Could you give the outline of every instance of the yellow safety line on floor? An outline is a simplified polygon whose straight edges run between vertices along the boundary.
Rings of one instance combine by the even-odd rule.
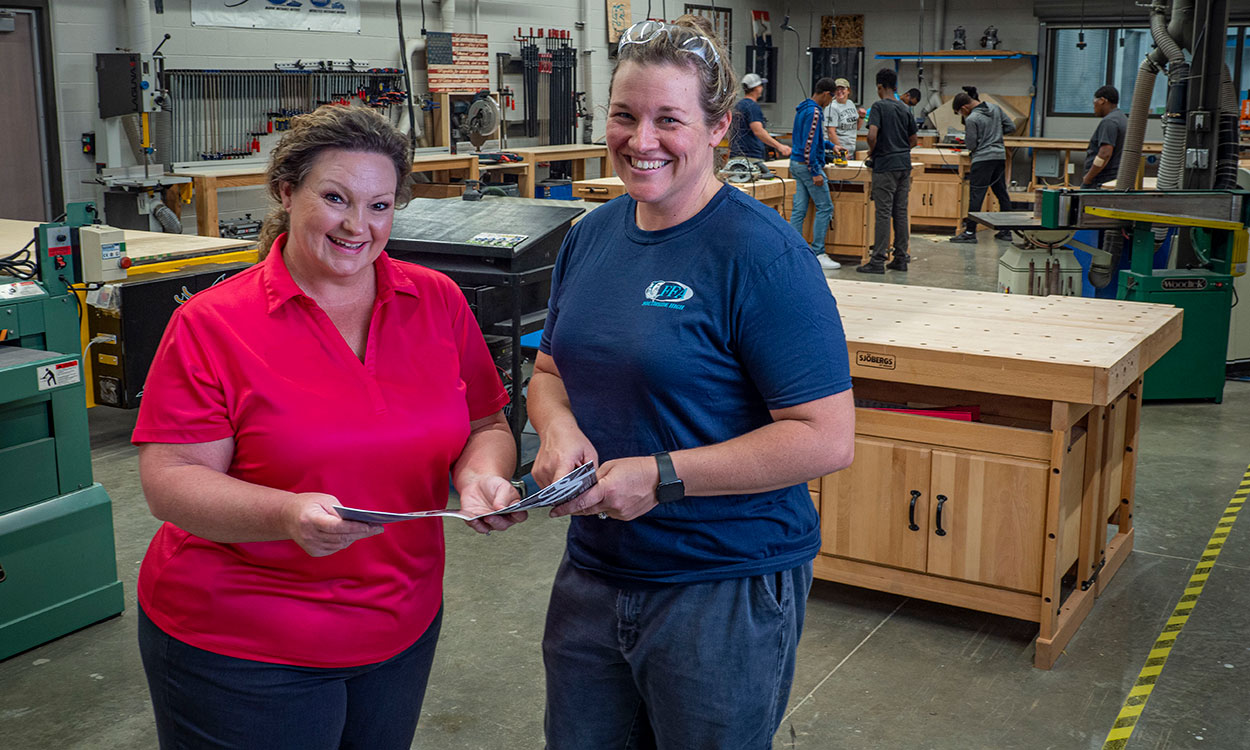
[[[1239,487],[1231,498],[1194,571],[1187,583],[1182,596],[1153,645],[1146,662],[1124,702],[1121,710],[1103,745],[1103,750],[1122,750],[1126,747],[1161,672],[1180,633],[1186,624],[1191,614],[1238,515],[1250,492],[1250,467],[1247,467]]]

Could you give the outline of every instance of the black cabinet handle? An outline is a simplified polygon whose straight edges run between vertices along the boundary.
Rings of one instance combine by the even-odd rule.
[[[943,536],[947,535],[946,530],[942,528],[942,513],[943,507],[949,498],[940,494],[936,496],[937,502],[935,521],[936,529],[935,533],[939,536]]]
[[[915,523],[915,513],[917,500],[918,500],[922,493],[913,489],[910,493],[911,496],[909,508],[909,521],[908,528],[912,531],[917,531],[921,528]]]

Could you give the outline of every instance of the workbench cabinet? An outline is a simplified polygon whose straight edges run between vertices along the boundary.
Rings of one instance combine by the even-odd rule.
[[[1131,550],[1135,476],[1134,450],[1140,425],[1141,376],[1179,338],[1181,311],[1168,306],[1062,297],[1033,297],[830,280],[843,318],[857,403],[854,463],[847,469],[809,482],[809,491],[821,518],[822,546],[814,565],[815,577],[984,611],[1039,623],[1034,665],[1049,669]],[[932,416],[933,409],[976,406],[977,422]]]

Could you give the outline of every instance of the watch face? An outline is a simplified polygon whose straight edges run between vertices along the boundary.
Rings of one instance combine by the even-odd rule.
[[[657,502],[664,503],[670,502],[684,498],[684,484],[680,479],[670,482],[657,485],[656,492]]]

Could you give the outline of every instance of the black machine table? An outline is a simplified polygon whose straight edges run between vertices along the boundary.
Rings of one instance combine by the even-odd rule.
[[[497,340],[506,339],[509,346],[496,356],[509,361],[505,373],[513,404],[507,414],[518,452],[518,475],[529,462],[522,453],[521,433],[526,421],[521,385],[523,381],[520,336],[542,329],[545,319],[553,266],[560,247],[572,223],[585,209],[579,206],[554,206],[507,200],[468,201],[440,199],[413,199],[405,209],[396,212],[387,251],[395,259],[413,262],[445,273],[461,287],[484,334]]]

